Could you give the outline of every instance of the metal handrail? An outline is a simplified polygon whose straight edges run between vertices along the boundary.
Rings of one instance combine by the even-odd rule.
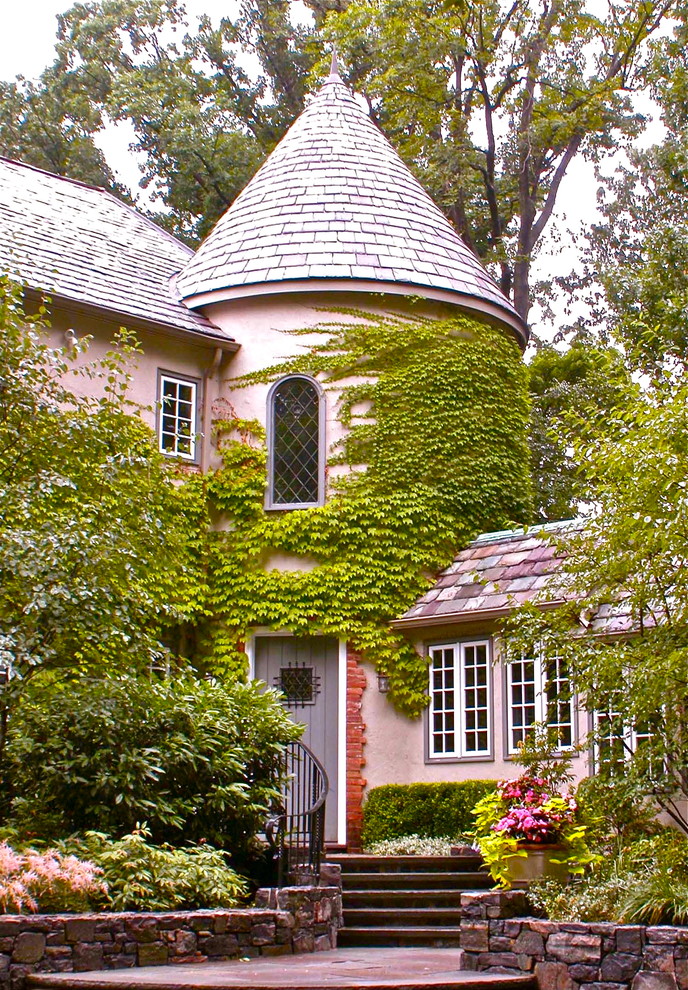
[[[274,847],[278,863],[278,887],[294,881],[296,875],[305,875],[316,883],[319,879],[324,840],[325,810],[329,784],[325,769],[312,751],[300,741],[293,741],[286,744],[282,759],[282,774],[284,782],[281,801],[267,825],[266,832],[268,839]]]

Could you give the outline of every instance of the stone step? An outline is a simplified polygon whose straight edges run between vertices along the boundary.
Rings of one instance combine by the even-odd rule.
[[[31,990],[165,990],[536,990],[535,982],[530,975],[488,974],[462,971],[463,953],[455,948],[355,947],[314,953],[221,962],[134,968],[123,970],[55,974],[37,973],[28,975],[27,982]]]
[[[427,948],[460,947],[461,939],[461,928],[457,926],[435,926],[431,925],[399,926],[389,925],[374,927],[345,927],[339,930],[337,938],[338,946],[344,948],[354,946],[404,947],[417,946]]]
[[[452,927],[459,924],[459,910],[451,907],[446,908],[428,907],[415,908],[411,907],[397,907],[392,910],[386,907],[374,907],[372,908],[356,908],[344,910],[344,928],[377,927],[386,927],[391,923],[396,927],[440,927],[447,926]]]
[[[424,872],[393,872],[382,874],[378,872],[360,872],[342,875],[343,890],[380,889],[401,889],[405,890],[420,889],[445,890],[465,890],[490,889],[494,884],[489,874],[481,872],[436,872],[431,874]]]
[[[343,873],[372,872],[388,873],[403,872],[454,872],[461,873],[478,871],[483,863],[479,854],[468,856],[416,856],[412,855],[396,856],[378,856],[367,854],[328,854],[326,861],[339,864]]]
[[[385,907],[392,912],[402,908],[447,907],[459,908],[463,891],[459,889],[444,890],[426,889],[411,890],[405,889],[371,889],[355,890],[344,890],[342,897],[344,908],[352,908]]]

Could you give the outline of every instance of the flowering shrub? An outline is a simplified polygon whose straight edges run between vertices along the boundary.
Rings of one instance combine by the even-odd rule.
[[[544,778],[525,774],[517,778],[499,782],[495,791],[480,801],[474,810],[477,826],[476,833],[481,852],[494,879],[502,886],[509,887],[509,859],[528,855],[522,844],[558,844],[562,846],[561,854],[554,862],[568,863],[570,873],[582,873],[585,865],[595,860],[585,844],[585,826],[577,822],[578,807],[572,794],[551,793],[548,783]]]
[[[18,853],[4,840],[0,845],[0,910],[5,913],[11,912],[18,913],[53,910],[78,909],[88,906],[89,898],[103,890],[104,884],[98,878],[102,871],[91,862],[72,855],[64,855],[52,848],[41,853],[31,848]]]

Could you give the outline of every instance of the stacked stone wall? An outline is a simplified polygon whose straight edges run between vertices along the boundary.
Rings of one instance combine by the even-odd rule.
[[[534,975],[540,990],[682,990],[688,990],[688,927],[621,925],[614,923],[562,923],[527,917],[528,907],[525,895],[520,892],[493,892],[464,893],[461,900],[461,940],[466,968],[483,972],[524,972]]]
[[[86,914],[80,915],[0,915],[0,990],[23,990],[28,974],[41,972],[76,972],[119,969],[141,966],[226,960],[241,957],[311,952],[336,947],[336,930],[341,924],[341,890],[337,887],[291,887],[258,891],[255,908],[228,910],[203,910],[191,912]]]

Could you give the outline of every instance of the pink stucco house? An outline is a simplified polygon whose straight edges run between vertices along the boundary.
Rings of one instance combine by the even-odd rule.
[[[328,79],[280,144],[195,253],[107,192],[0,158],[0,268],[25,282],[29,297],[50,297],[49,313],[56,342],[92,334],[92,352],[104,351],[120,324],[134,331],[144,347],[132,390],[166,455],[203,470],[213,464],[209,429],[214,403],[227,400],[241,418],[260,420],[267,428],[270,460],[266,510],[317,507],[326,497],[325,456],[341,431],[332,396],[303,374],[229,393],[226,379],[272,365],[292,340],[283,331],[317,326],[326,307],[402,307],[410,293],[416,298],[416,311],[429,316],[466,312],[526,344],[528,328],[340,79],[335,64]],[[515,746],[533,720],[550,721],[566,748],[584,733],[584,720],[565,689],[566,673],[537,659],[496,667],[495,621],[515,602],[534,594],[557,566],[544,531],[486,534],[460,554],[431,590],[396,623],[429,656],[430,703],[426,717],[414,723],[392,710],[373,672],[360,664],[345,643],[323,637],[295,641],[288,631],[256,629],[246,645],[252,674],[270,682],[296,664],[320,680],[317,702],[297,714],[309,722],[308,742],[324,762],[332,784],[327,830],[330,843],[356,845],[364,789],[383,783],[505,776]],[[293,400],[313,405],[313,436],[296,466],[278,446],[278,410]],[[313,564],[274,555],[269,566],[289,570]]]

